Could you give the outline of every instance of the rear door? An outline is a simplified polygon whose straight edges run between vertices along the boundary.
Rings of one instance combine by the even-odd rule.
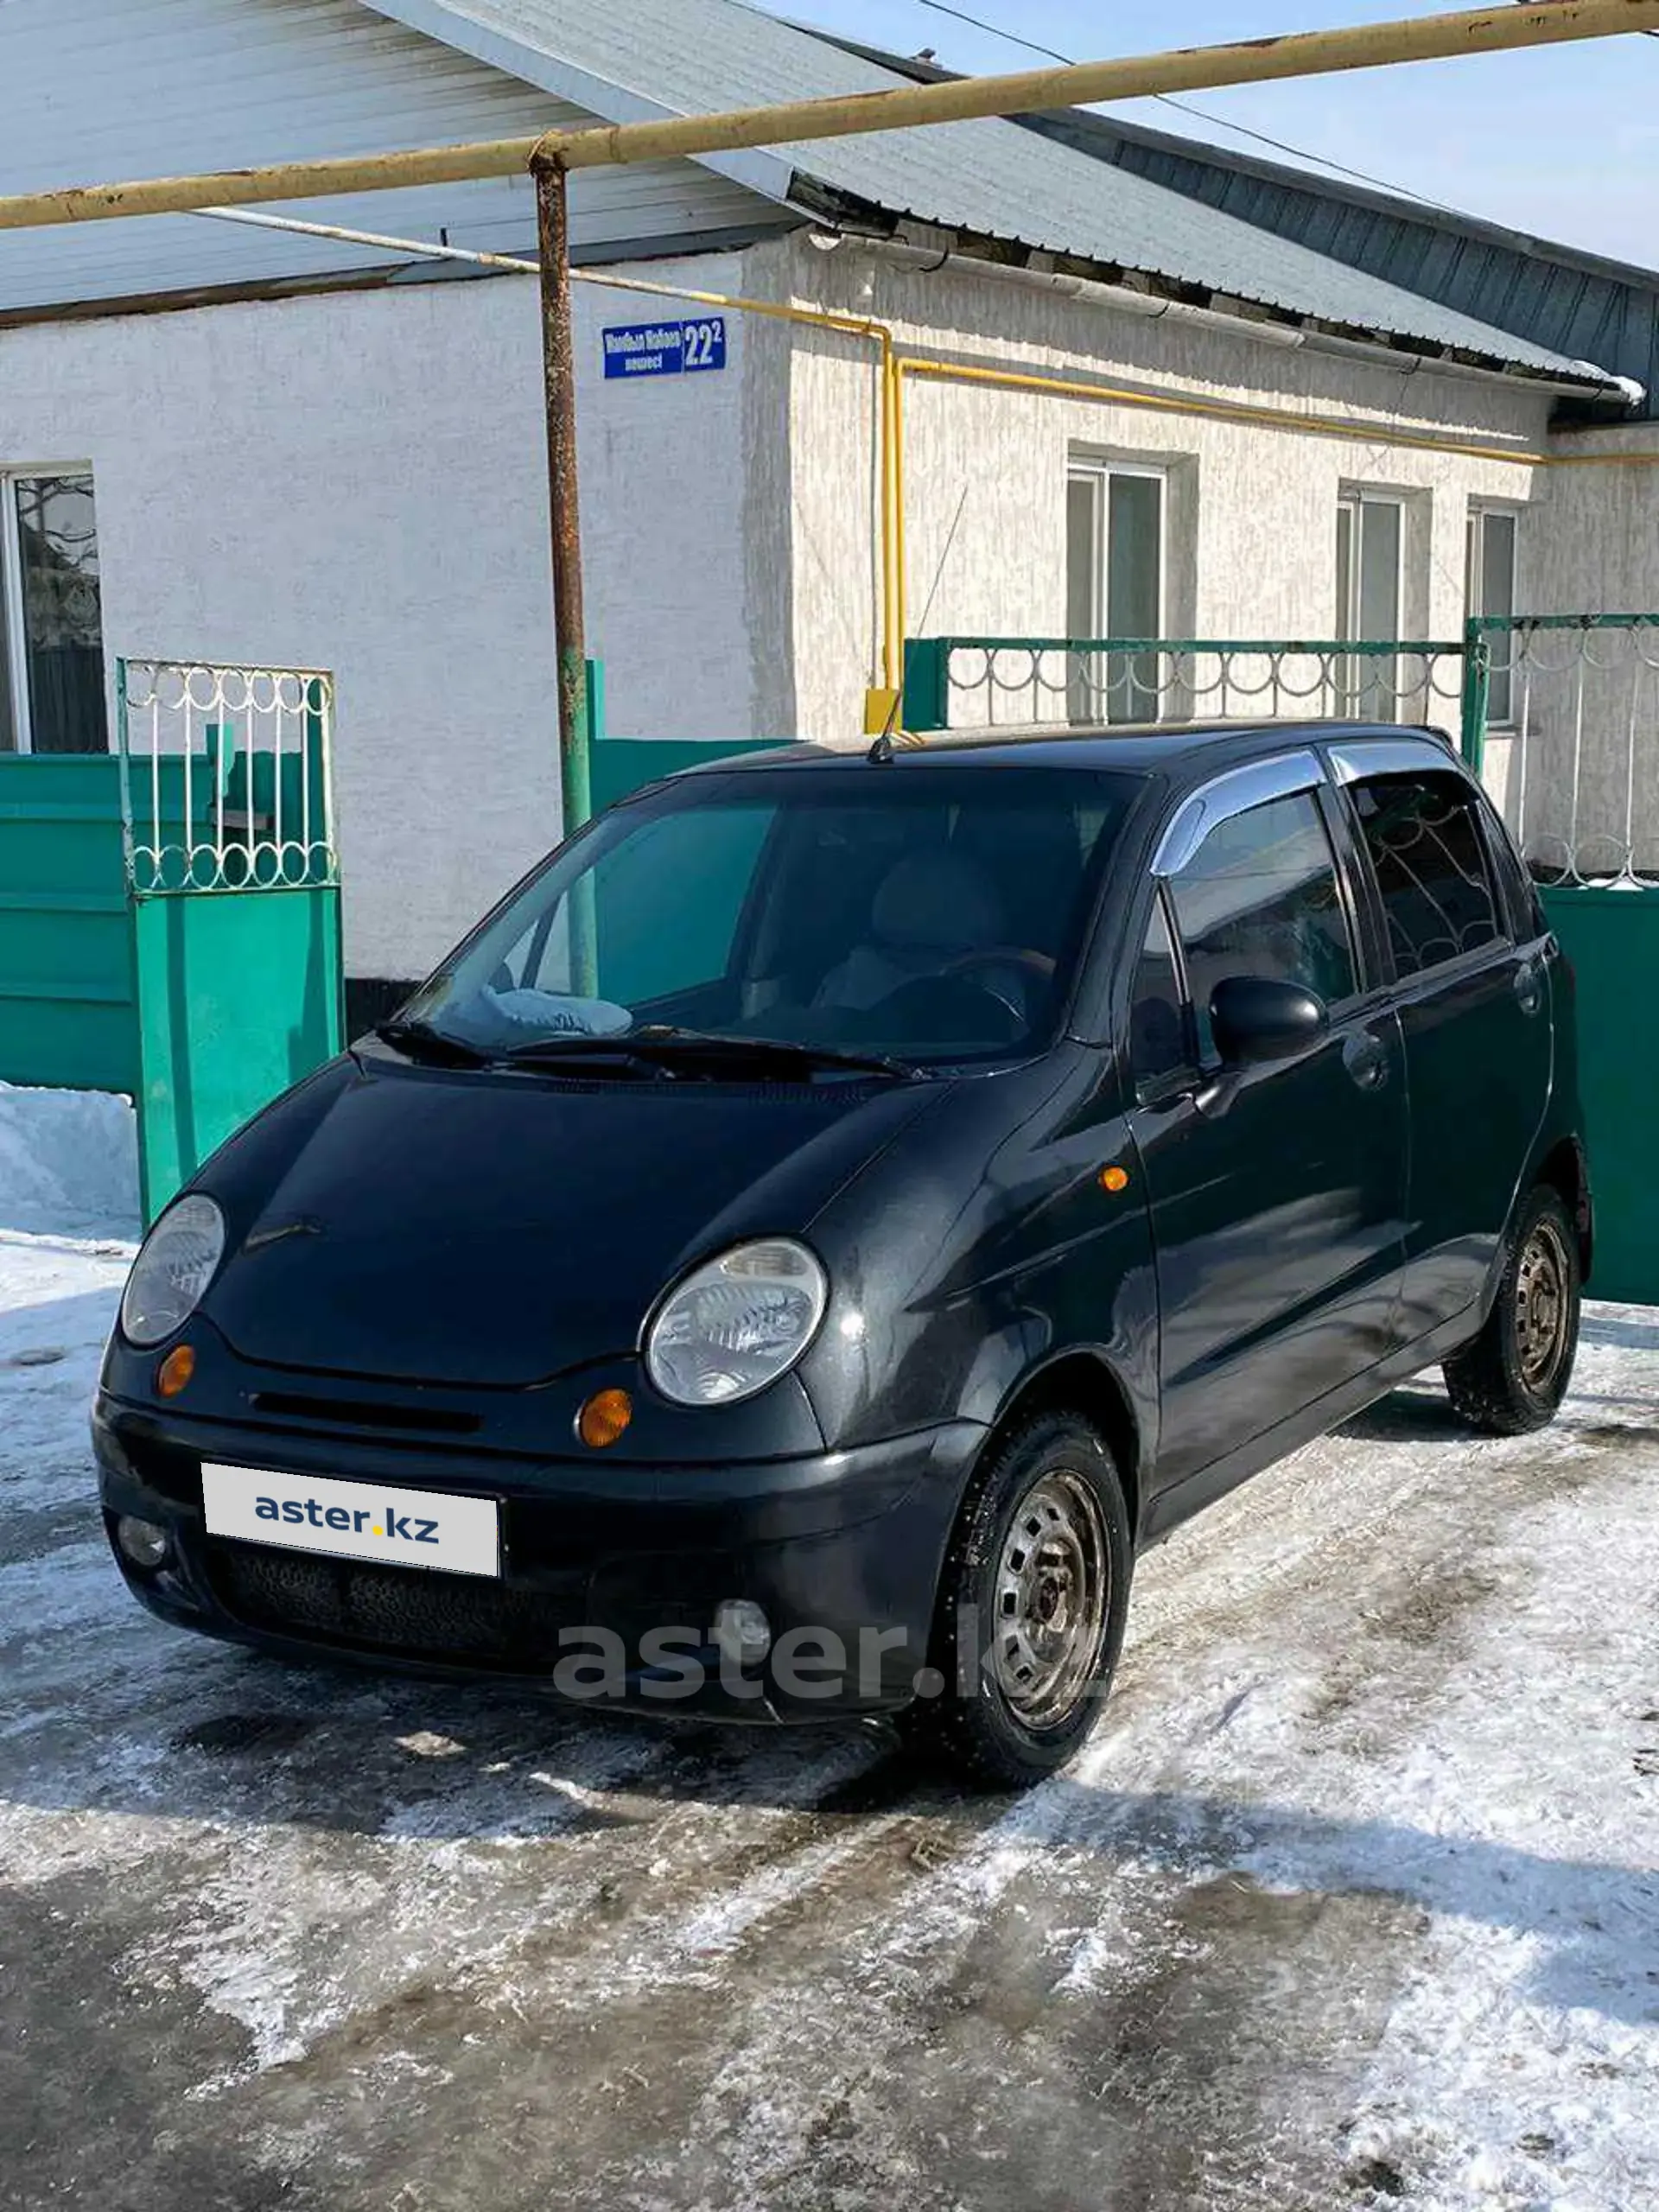
[[[1311,751],[1229,774],[1181,810],[1162,846],[1127,1033],[1136,1098],[1131,1118],[1153,1221],[1160,1317],[1160,1488],[1183,1481],[1376,1363],[1389,1351],[1401,1274],[1406,1164],[1404,1063],[1396,1020],[1369,971],[1349,880],[1338,868],[1323,765]],[[1211,1033],[1208,1004],[1216,984],[1232,976],[1297,981],[1326,1002],[1329,1032],[1287,1061],[1224,1071]]]
[[[1480,1297],[1544,1120],[1553,1081],[1553,1029],[1547,946],[1532,905],[1506,897],[1494,871],[1491,828],[1483,798],[1440,747],[1427,739],[1351,741],[1332,752],[1332,768],[1350,810],[1370,896],[1375,899],[1404,1040],[1411,1131],[1402,1338],[1412,1338],[1461,1313]]]

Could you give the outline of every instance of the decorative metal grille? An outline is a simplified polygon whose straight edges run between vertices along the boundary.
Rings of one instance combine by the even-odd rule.
[[[1488,787],[1503,810],[1535,878],[1542,882],[1637,890],[1659,887],[1659,614],[1480,620],[1470,625],[1497,671],[1504,673],[1511,720],[1487,722],[1481,766]]]
[[[124,660],[118,668],[118,726],[130,877],[137,894],[309,887],[339,881],[333,821],[331,766],[334,681],[327,673],[151,660]]]
[[[936,641],[944,656],[944,726],[1038,728],[1152,724],[1190,720],[1351,719],[1457,726],[1462,694],[1464,645],[1426,642],[956,639]]]

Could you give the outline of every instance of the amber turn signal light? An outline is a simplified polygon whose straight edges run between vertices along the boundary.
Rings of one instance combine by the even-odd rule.
[[[160,1363],[156,1376],[156,1387],[161,1396],[170,1399],[181,1394],[192,1380],[196,1366],[196,1355],[190,1344],[185,1344],[175,1347]]]
[[[1127,1171],[1120,1166],[1113,1165],[1102,1169],[1098,1179],[1101,1186],[1109,1192],[1116,1194],[1127,1188],[1130,1179]]]
[[[622,1389],[607,1389],[594,1394],[582,1407],[577,1421],[577,1432],[582,1442],[594,1449],[603,1449],[615,1443],[627,1429],[633,1414],[630,1395]]]

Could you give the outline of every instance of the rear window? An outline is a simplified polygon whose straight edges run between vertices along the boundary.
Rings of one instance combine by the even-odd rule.
[[[1350,788],[1362,842],[1376,881],[1396,974],[1404,980],[1505,940],[1507,930],[1491,870],[1476,796],[1456,772],[1430,771],[1368,777]]]

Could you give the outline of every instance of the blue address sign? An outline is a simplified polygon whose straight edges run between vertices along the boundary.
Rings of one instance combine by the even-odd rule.
[[[605,378],[652,377],[723,370],[727,365],[726,320],[721,315],[705,315],[698,319],[607,327],[602,332]]]

